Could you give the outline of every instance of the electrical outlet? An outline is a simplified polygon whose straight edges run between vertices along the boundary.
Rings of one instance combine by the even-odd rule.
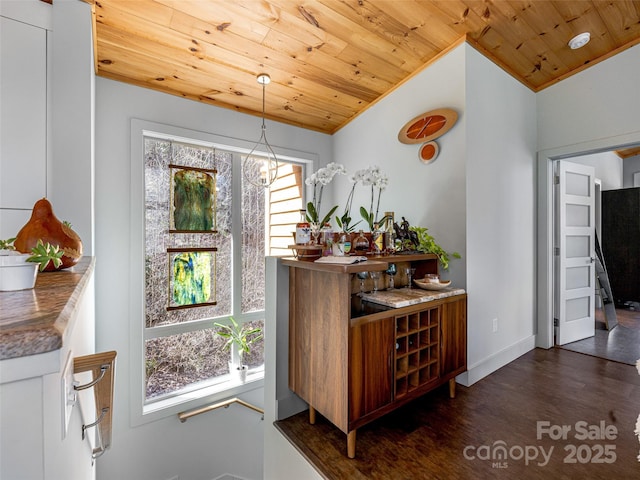
[[[73,356],[70,350],[61,377],[61,393],[62,397],[61,401],[62,407],[62,419],[63,427],[62,429],[63,439],[66,437],[72,410],[77,400],[77,394],[74,389],[73,370]]]
[[[499,319],[495,318],[492,321],[493,334],[494,332],[495,334],[498,330],[498,320]]]

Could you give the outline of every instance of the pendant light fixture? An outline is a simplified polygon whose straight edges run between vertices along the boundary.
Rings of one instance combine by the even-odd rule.
[[[274,183],[277,178],[278,170],[278,161],[275,154],[266,137],[265,114],[265,86],[271,82],[269,75],[262,73],[257,76],[257,82],[262,85],[262,122],[260,139],[246,157],[243,163],[243,172],[246,180],[253,185],[268,188]],[[260,164],[259,172],[252,163],[254,161]],[[261,153],[253,155],[257,151]]]

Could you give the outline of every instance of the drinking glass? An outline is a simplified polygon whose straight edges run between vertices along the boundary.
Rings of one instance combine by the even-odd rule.
[[[364,292],[364,283],[369,274],[367,273],[369,272],[358,272],[356,275],[360,282],[360,291],[359,295],[362,296]]]
[[[412,287],[412,280],[416,270],[415,268],[408,267],[404,269],[408,279],[408,283],[406,287],[407,288],[411,289]]]
[[[385,272],[389,277],[389,285],[388,289],[390,290],[394,289],[394,276],[395,276],[397,272],[397,268],[395,263],[390,263],[388,266],[387,270]]]
[[[375,294],[378,290],[378,283],[382,272],[377,271],[375,272],[369,272],[370,277],[372,278],[374,287],[373,292]]]

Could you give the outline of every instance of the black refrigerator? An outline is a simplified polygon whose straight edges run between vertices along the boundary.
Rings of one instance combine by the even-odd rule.
[[[628,306],[632,303],[640,302],[640,187],[635,187],[616,190],[601,191],[602,250],[616,307]]]

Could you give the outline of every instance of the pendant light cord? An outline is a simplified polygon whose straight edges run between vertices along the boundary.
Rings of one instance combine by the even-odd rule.
[[[270,77],[266,74],[260,74],[257,78],[258,83],[262,84],[262,119],[261,134],[260,138],[256,144],[246,157],[243,166],[243,172],[246,180],[253,185],[268,188],[274,183],[277,178],[278,172],[278,161],[274,151],[268,141],[266,135],[265,113],[266,109],[265,96],[266,88],[266,84],[270,83]],[[266,173],[261,167],[259,182],[249,176],[249,161],[252,157],[254,152],[261,143],[265,144],[267,157],[260,160],[266,164]]]

